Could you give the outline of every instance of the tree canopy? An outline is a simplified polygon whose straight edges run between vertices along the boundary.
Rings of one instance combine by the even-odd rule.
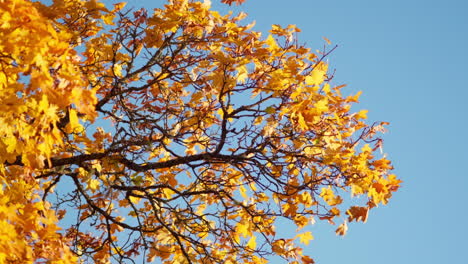
[[[162,263],[267,263],[272,256],[278,256],[291,263],[313,263],[312,258],[303,254],[303,249],[313,237],[309,227],[316,221],[337,222],[337,234],[345,235],[348,221],[366,221],[370,209],[386,203],[401,183],[391,172],[392,166],[381,152],[385,122],[366,123],[366,110],[354,111],[350,107],[358,101],[359,95],[344,95],[344,85],[333,85],[333,75],[325,59],[335,47],[328,42],[321,50],[313,52],[298,41],[299,29],[292,25],[287,26],[273,25],[267,36],[253,30],[254,25],[242,22],[246,14],[224,14],[211,10],[209,1],[170,0],[163,7],[151,10],[127,8],[123,2],[109,6],[95,0],[74,0],[54,1],[50,4],[25,0],[2,0],[0,7],[0,263],[137,263],[158,261]],[[277,227],[285,221],[296,228],[296,233],[289,237]],[[222,0],[228,4],[240,4],[245,1]]]

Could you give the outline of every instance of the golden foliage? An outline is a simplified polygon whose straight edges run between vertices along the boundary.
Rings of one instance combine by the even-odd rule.
[[[318,219],[331,223],[347,214],[347,219],[337,229],[337,234],[345,235],[348,221],[367,221],[370,208],[386,203],[401,183],[393,174],[390,161],[375,152],[383,146],[376,133],[384,132],[386,123],[366,124],[367,109],[352,113],[350,104],[358,102],[359,95],[343,96],[343,86],[334,86],[325,59],[334,48],[329,46],[316,54],[297,43],[297,27],[273,25],[266,38],[241,21],[246,14],[224,15],[210,9],[210,1],[173,0],[150,14],[145,10],[128,10],[122,2],[110,8],[95,0],[54,1],[49,5],[23,0],[0,0],[0,255],[0,263],[71,263],[86,259],[94,263],[109,263],[111,258],[119,262],[145,257],[148,262],[158,259],[163,263],[266,263],[270,254],[278,255],[291,263],[314,263],[310,257],[304,255],[300,244],[308,245],[313,238],[309,227]],[[297,236],[289,236],[280,229],[285,220],[297,228]],[[346,200],[350,196],[360,196],[366,201]],[[60,231],[59,220],[63,225],[74,222]],[[244,2],[222,0],[228,4]]]

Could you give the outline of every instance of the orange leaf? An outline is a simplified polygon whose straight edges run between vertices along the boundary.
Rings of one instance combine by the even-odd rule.
[[[335,232],[336,232],[337,235],[344,236],[346,233],[348,229],[348,227],[346,222],[345,222],[341,224],[340,224],[338,228],[337,228]]]

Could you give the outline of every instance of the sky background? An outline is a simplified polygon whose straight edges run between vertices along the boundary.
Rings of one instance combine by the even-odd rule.
[[[387,206],[381,206],[371,212],[367,223],[350,224],[348,234],[344,237],[337,237],[334,233],[335,228],[325,224],[317,224],[311,228],[315,237],[306,250],[319,264],[352,263],[367,264],[468,263],[468,229],[465,225],[468,219],[468,173],[464,167],[468,164],[468,145],[465,140],[467,128],[468,66],[468,1],[402,0],[383,1],[369,0],[340,0],[328,1],[306,0],[248,0],[241,7],[229,7],[213,1],[213,9],[224,11],[231,10],[249,13],[248,21],[256,20],[254,30],[267,32],[272,24],[296,24],[302,31],[298,39],[312,49],[321,49],[325,36],[340,47],[328,58],[331,68],[336,70],[334,84],[346,84],[349,92],[363,91],[358,109],[369,109],[369,121],[387,121],[391,123],[388,133],[384,135],[385,142],[384,149],[395,168],[395,172],[403,181],[402,187]],[[161,5],[162,1],[140,1],[130,0],[129,6],[153,8]]]

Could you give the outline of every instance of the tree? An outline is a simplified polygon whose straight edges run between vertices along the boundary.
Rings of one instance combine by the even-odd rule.
[[[2,182],[0,190],[0,263],[72,263],[81,260],[87,263],[135,263],[138,259],[150,262],[157,259],[164,263],[266,263],[269,256],[276,255],[294,263],[314,263],[310,257],[303,255],[301,244],[307,245],[313,237],[307,227],[316,220],[341,221],[336,233],[344,235],[349,221],[367,221],[368,211],[379,204],[385,204],[401,183],[392,173],[389,161],[376,152],[383,142],[377,135],[387,123],[365,124],[366,111],[353,112],[350,105],[357,102],[359,95],[343,96],[341,91],[344,86],[333,86],[325,58],[335,48],[328,45],[315,54],[297,41],[297,27],[274,25],[266,38],[241,22],[246,14],[222,15],[210,9],[209,1],[173,0],[150,15],[145,9],[127,10],[122,2],[109,9],[101,2],[78,0],[56,1],[49,5],[22,0],[0,1],[0,178]],[[277,229],[279,221],[287,221],[297,227],[297,236],[287,236]],[[365,198],[343,203],[344,194]],[[229,4],[242,1],[222,1]]]

